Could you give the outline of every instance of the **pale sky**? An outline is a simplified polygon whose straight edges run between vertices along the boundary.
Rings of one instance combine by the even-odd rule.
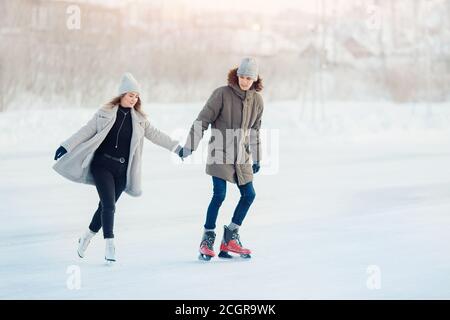
[[[166,7],[171,5],[175,6],[180,3],[190,7],[202,8],[210,10],[216,10],[223,11],[228,9],[239,10],[248,10],[256,12],[273,13],[291,8],[295,8],[308,13],[317,13],[320,9],[320,5],[323,1],[328,11],[334,9],[340,14],[356,3],[370,3],[373,1],[357,0],[77,0],[81,2],[92,2],[106,4],[114,6],[117,5],[125,5],[132,2],[145,3],[145,2],[154,3],[163,3]]]

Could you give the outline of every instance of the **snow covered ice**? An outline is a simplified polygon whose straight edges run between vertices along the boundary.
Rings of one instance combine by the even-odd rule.
[[[448,104],[423,105],[380,103],[327,103],[323,114],[313,115],[306,109],[301,119],[299,101],[267,102],[262,127],[279,130],[278,169],[265,172],[264,165],[255,178],[256,200],[240,232],[243,243],[253,250],[252,260],[225,261],[215,258],[207,263],[196,260],[206,211],[211,195],[211,178],[204,173],[204,164],[183,163],[165,150],[145,141],[143,160],[143,196],[135,199],[123,194],[117,205],[115,227],[118,263],[106,267],[103,259],[104,242],[100,234],[93,239],[84,259],[77,257],[77,239],[86,228],[99,201],[94,186],[77,184],[64,179],[52,170],[54,151],[60,143],[89,119],[95,109],[9,110],[0,114],[0,215],[0,299],[204,299],[415,299],[450,299],[450,251],[450,109]],[[203,103],[183,104],[145,104],[144,108],[157,127],[177,138],[183,138]],[[239,195],[237,188],[229,184],[227,197],[220,211],[217,227],[216,253],[223,233],[222,226],[228,223]]]

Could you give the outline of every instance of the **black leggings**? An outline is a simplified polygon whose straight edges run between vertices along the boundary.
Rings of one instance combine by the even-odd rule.
[[[114,222],[115,204],[126,186],[126,177],[127,165],[105,157],[101,155],[96,155],[91,164],[91,171],[100,199],[98,207],[89,226],[89,229],[94,232],[98,232],[103,226],[103,234],[104,238],[114,238],[113,228],[114,226]]]

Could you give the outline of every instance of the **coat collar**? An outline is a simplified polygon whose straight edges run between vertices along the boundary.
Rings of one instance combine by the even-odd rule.
[[[112,117],[116,114],[118,109],[118,105],[113,106],[115,107],[102,107],[100,110],[100,112],[106,116],[111,117]],[[146,119],[142,114],[138,112],[133,108],[132,107],[131,112],[133,118],[137,118],[139,122],[143,121],[147,120]]]
[[[131,110],[132,117],[133,116],[138,119],[139,122],[145,122],[146,120],[146,119],[141,113],[137,111],[133,108]]]
[[[256,90],[252,89],[246,91],[242,90],[239,86],[233,83],[228,85],[232,90],[241,100],[245,100],[247,96],[249,99],[253,94],[255,91]]]

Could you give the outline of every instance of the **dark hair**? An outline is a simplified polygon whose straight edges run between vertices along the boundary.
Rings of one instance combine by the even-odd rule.
[[[233,84],[238,85],[239,83],[237,72],[238,68],[233,68],[235,69],[231,69],[228,74],[228,84]],[[262,78],[258,75],[257,80],[253,83],[251,88],[249,89],[254,89],[258,92],[262,91],[262,90],[264,87],[262,82]]]

